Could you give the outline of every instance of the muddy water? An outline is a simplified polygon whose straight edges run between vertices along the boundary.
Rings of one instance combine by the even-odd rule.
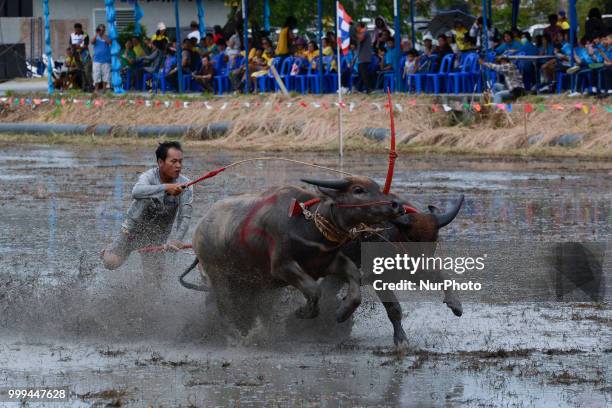
[[[187,252],[170,256],[162,288],[153,287],[136,254],[117,271],[105,271],[98,261],[99,252],[118,230],[137,174],[153,164],[152,152],[138,148],[70,148],[63,146],[3,146],[0,167],[1,202],[0,269],[0,385],[29,386],[69,386],[72,396],[69,406],[89,406],[114,402],[129,406],[367,406],[605,406],[610,403],[610,345],[612,341],[612,311],[607,294],[602,303],[540,302],[465,302],[463,317],[455,318],[434,293],[404,306],[404,320],[410,347],[399,355],[392,346],[391,329],[383,310],[368,294],[355,319],[353,330],[313,330],[306,326],[287,326],[286,320],[298,298],[293,291],[284,291],[273,320],[262,322],[246,337],[238,337],[223,327],[203,295],[178,286],[177,273],[188,265],[194,256]],[[569,159],[493,160],[431,156],[399,158],[393,190],[425,208],[428,203],[443,207],[463,192],[467,199],[459,219],[444,230],[441,240],[570,241],[608,241],[610,236],[612,164]],[[262,162],[232,169],[199,185],[195,192],[194,219],[218,199],[295,181],[302,177],[330,177],[327,173],[282,162]],[[187,152],[185,174],[192,176],[253,155],[227,151]],[[384,180],[386,157],[351,153],[342,165],[345,170]],[[292,158],[337,167],[334,154],[289,154]]]

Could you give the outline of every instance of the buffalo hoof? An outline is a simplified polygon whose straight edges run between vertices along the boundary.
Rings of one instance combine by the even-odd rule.
[[[456,299],[453,297],[451,298],[447,298],[442,302],[444,303],[450,308],[454,315],[458,317],[462,316],[463,311],[461,303]]]
[[[354,312],[361,302],[361,299],[356,299],[352,301],[343,301],[339,307],[336,312],[336,321],[339,323],[346,321]]]
[[[309,302],[305,305],[299,308],[295,311],[295,316],[300,319],[312,319],[316,318],[319,314],[319,310],[318,306]]]
[[[393,338],[395,346],[400,347],[406,346],[408,341],[407,336],[401,324],[401,322],[394,324],[394,334]]]

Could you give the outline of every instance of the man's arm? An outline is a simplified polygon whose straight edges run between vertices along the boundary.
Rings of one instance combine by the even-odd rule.
[[[165,192],[165,185],[161,184],[157,184],[158,182],[150,171],[147,171],[139,176],[137,183],[134,186],[132,192],[132,197],[137,200],[141,199],[156,198],[163,199]]]
[[[180,206],[177,217],[176,222],[176,228],[175,239],[181,242],[183,242],[186,234],[189,228],[190,223],[192,215],[193,191],[193,187],[189,187],[181,194],[180,199]]]

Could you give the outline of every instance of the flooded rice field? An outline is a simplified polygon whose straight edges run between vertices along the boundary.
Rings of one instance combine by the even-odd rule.
[[[604,407],[612,405],[612,312],[609,275],[603,275],[598,301],[575,301],[538,298],[531,301],[504,297],[503,279],[493,280],[499,291],[486,302],[468,296],[463,303],[463,316],[457,318],[442,302],[442,294],[431,293],[403,303],[408,346],[400,351],[393,346],[391,325],[371,288],[363,288],[364,300],[350,324],[337,327],[320,322],[296,322],[289,316],[302,298],[293,289],[282,290],[270,321],[262,321],[245,337],[223,327],[213,304],[204,294],[180,287],[177,277],[195,257],[189,250],[169,255],[161,288],[152,284],[136,253],[117,271],[104,270],[99,259],[100,250],[118,233],[137,174],[154,165],[154,152],[144,147],[74,147],[54,145],[1,145],[0,176],[0,387],[69,387],[70,400],[62,403],[36,403],[31,406],[238,407],[392,407],[465,406]],[[425,210],[429,203],[443,208],[463,193],[467,199],[457,219],[440,233],[441,243],[457,241],[486,242],[609,242],[611,230],[612,162],[569,159],[492,159],[433,156],[399,157],[392,189]],[[199,184],[195,190],[193,230],[199,217],[219,199],[276,185],[298,183],[300,177],[336,177],[326,172],[284,162],[258,162],[231,169]],[[185,174],[191,178],[240,159],[268,154],[185,150]],[[350,152],[343,163],[343,170],[372,177],[382,183],[386,173],[386,156]],[[284,156],[337,168],[336,155],[299,153]],[[609,271],[609,252],[603,269]]]

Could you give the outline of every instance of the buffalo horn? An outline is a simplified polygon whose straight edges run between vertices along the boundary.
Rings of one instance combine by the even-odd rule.
[[[306,183],[320,187],[332,189],[341,191],[346,189],[350,186],[350,181],[342,179],[340,180],[327,180],[305,179],[301,179],[301,181]]]
[[[458,199],[450,210],[442,214],[433,214],[436,219],[438,228],[442,228],[451,223],[457,215],[463,203],[464,199],[464,195],[462,194],[459,199]]]

